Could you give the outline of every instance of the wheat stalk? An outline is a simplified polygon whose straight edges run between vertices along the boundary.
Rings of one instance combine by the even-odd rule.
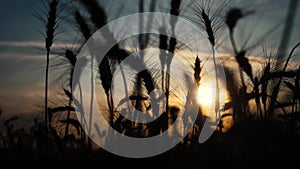
[[[199,90],[201,78],[201,73],[202,69],[201,66],[201,62],[198,56],[197,56],[195,60],[194,67],[194,78],[198,88]],[[203,116],[201,107],[199,104],[197,117],[194,125],[198,125],[199,128],[203,127]],[[200,134],[199,130],[196,129],[196,126],[195,126],[192,129],[192,133],[195,135],[192,137],[196,139],[192,139],[196,141],[198,138]],[[198,91],[197,92],[198,94]]]
[[[73,91],[72,86],[73,76],[75,65],[77,60],[76,56],[73,51],[67,49],[65,52],[64,56],[69,62],[71,66],[70,77],[69,81],[70,91],[72,91],[67,94],[66,91],[64,92],[68,95],[69,99],[69,103],[68,104],[70,108],[72,105],[72,95]],[[69,128],[69,124],[70,123],[66,123],[65,136],[65,138],[68,134]],[[70,120],[70,116],[71,112],[72,111],[68,110],[67,115],[67,122]]]
[[[223,20],[223,12],[225,8],[228,4],[228,2],[214,1],[216,0],[209,1],[205,1],[201,0],[203,1],[196,1],[190,4],[186,3],[187,7],[192,9],[192,13],[196,16],[194,17],[187,16],[187,18],[194,22],[198,26],[207,33],[207,37],[211,45],[212,50],[214,69],[215,67],[216,85],[215,106],[216,117],[220,116],[219,106],[219,93],[220,89],[219,88],[218,75],[215,52],[216,44],[216,35],[221,27]]]
[[[271,96],[271,99],[268,112],[267,116],[268,115],[269,115],[269,117],[274,110],[275,109],[275,105],[277,98],[280,88],[280,87],[283,77],[280,77],[280,78],[277,83],[273,90],[273,92]],[[300,46],[300,42],[298,42],[292,49],[289,54],[282,71],[284,74],[286,70],[289,62],[291,58],[292,57],[295,50]]]
[[[91,31],[83,16],[82,16],[78,10],[76,11],[75,12],[75,19],[77,23],[79,26],[80,30],[82,34],[86,41],[87,40],[91,37]]]
[[[194,78],[196,82],[198,87],[200,86],[200,82],[201,78],[200,74],[201,72],[201,62],[198,56],[197,56],[195,60],[194,69]]]
[[[209,41],[210,41],[213,53],[213,60],[215,71],[216,89],[215,104],[215,108],[216,118],[220,117],[220,113],[219,109],[220,105],[219,100],[219,94],[220,88],[219,90],[218,73],[216,61],[215,50],[215,38],[213,28],[212,22],[209,18],[208,14],[206,14],[204,10],[202,10],[201,15],[203,20],[205,24],[205,26]]]
[[[280,68],[281,65],[286,54],[286,52],[292,31],[294,22],[295,22],[296,14],[297,14],[298,0],[291,0],[289,6],[288,15],[287,13],[286,19],[285,26],[284,28],[280,45],[278,49],[277,59],[276,68]]]
[[[57,13],[57,9],[59,1],[57,0],[52,0],[49,4],[49,9],[47,23],[46,27],[46,31],[45,46],[47,54],[46,62],[45,82],[45,122],[46,129],[48,125],[48,81],[49,65],[50,49],[53,43],[54,38],[54,34],[56,27]]]
[[[167,72],[171,72],[170,68],[173,57],[173,54],[175,50],[177,43],[176,39],[172,37],[171,37],[169,41],[168,54],[166,60],[166,62]],[[179,16],[181,0],[172,0],[171,3],[171,7],[170,14],[172,15]],[[166,73],[166,109],[166,113],[169,113],[169,95],[170,79],[170,75],[169,73]],[[172,35],[175,35],[175,26],[177,22],[177,21],[176,17],[172,17],[170,20]]]

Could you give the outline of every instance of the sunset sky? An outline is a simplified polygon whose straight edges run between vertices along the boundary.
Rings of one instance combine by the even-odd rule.
[[[9,1],[1,1],[0,10],[0,98],[0,106],[3,112],[1,119],[15,115],[25,118],[29,113],[34,113],[34,115],[40,115],[38,106],[43,106],[44,70],[45,55],[44,46],[44,38],[38,31],[44,29],[38,20],[30,14],[30,5],[36,1],[24,0],[11,0]],[[261,17],[255,32],[265,32],[271,29],[275,25],[280,21],[284,26],[284,20],[289,1],[277,0],[269,0],[261,6],[260,3],[265,1],[256,0],[250,1],[236,1],[235,6],[247,9],[252,6],[260,12],[265,12]],[[290,44],[291,46],[300,40],[300,36],[299,32],[300,28],[300,12],[298,12],[295,23]],[[138,12],[137,0],[126,1],[124,9],[120,16],[126,15],[132,13]],[[102,2],[107,10],[116,16],[116,11],[122,2],[115,0],[108,2]],[[77,42],[67,42],[70,44],[63,44],[62,39],[76,39],[76,37],[58,37],[58,41],[54,46],[54,50],[75,44]],[[282,30],[282,25],[272,36],[270,46],[278,45]],[[54,91],[60,89],[59,83],[50,82],[50,89]],[[250,21],[245,29],[250,30],[256,25]],[[300,4],[298,4],[298,11],[300,11]],[[55,80],[54,76],[49,79]],[[75,34],[69,33],[70,36]]]

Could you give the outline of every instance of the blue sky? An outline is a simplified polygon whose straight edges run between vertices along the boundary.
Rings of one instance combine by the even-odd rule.
[[[12,0],[8,1],[1,1],[0,10],[0,96],[0,106],[3,111],[3,115],[8,116],[18,115],[21,116],[26,114],[29,112],[33,112],[37,115],[39,115],[37,106],[42,106],[44,75],[44,65],[45,57],[43,48],[44,44],[44,38],[37,30],[43,30],[42,24],[30,15],[30,6],[32,2],[37,3],[36,1],[24,0]],[[251,1],[238,0],[234,4],[243,8],[248,9],[254,8],[261,12],[264,11],[264,14],[256,29],[257,32],[263,32],[277,23],[284,21],[285,16],[289,1],[277,0],[271,0],[261,5],[259,0]],[[125,6],[121,16],[137,12],[138,10],[137,0],[124,1]],[[120,1],[112,0],[114,1],[102,2],[107,10],[115,16],[119,14],[117,12],[120,7]],[[294,44],[300,40],[300,35],[298,30],[300,30],[300,12],[298,12],[295,22],[291,44]],[[271,40],[271,42],[279,43],[281,33],[280,29],[278,29]],[[246,29],[251,29],[251,26],[256,26],[255,23],[250,20]],[[60,88],[56,85],[52,85],[50,89],[55,90]],[[64,45],[60,43],[55,47],[64,47]],[[146,0],[146,4],[150,2]],[[263,6],[267,8],[262,8]]]

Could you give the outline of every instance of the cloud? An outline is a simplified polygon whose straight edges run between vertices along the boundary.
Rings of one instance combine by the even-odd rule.
[[[44,42],[38,41],[0,41],[0,46],[18,47],[42,47],[42,44],[44,47]]]
[[[45,42],[43,41],[0,41],[0,47],[5,48],[22,48],[33,49],[35,48],[40,49],[44,49],[45,47]],[[56,50],[58,49],[62,49],[66,47],[71,47],[78,46],[81,44],[73,43],[68,43],[58,42],[54,42],[52,46],[52,49]]]

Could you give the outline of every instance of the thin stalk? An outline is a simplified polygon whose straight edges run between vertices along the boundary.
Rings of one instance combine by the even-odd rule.
[[[234,51],[235,55],[238,55],[238,52],[234,38],[234,36],[233,31],[230,31],[230,40]],[[239,72],[242,85],[243,89],[245,86],[245,80],[244,80],[242,68],[239,66]]]
[[[166,87],[165,85],[166,89],[166,112],[169,116],[169,93],[170,79],[170,74],[167,72],[170,72],[170,63],[167,64],[166,80]]]
[[[159,39],[159,49],[161,49],[160,51],[159,58],[160,56],[161,66],[161,86],[164,91],[165,87],[165,84],[164,86],[165,80],[165,76],[164,78],[165,73],[164,71],[166,63],[166,55],[167,57],[166,51],[168,47],[168,46],[167,42],[168,38],[166,35],[160,34]],[[164,33],[166,32],[161,27],[161,32]]]
[[[73,80],[74,68],[77,60],[76,56],[71,50],[67,49],[63,55],[68,61],[70,66],[70,76],[68,86],[69,84],[70,91],[66,89],[64,89],[64,91],[69,100],[68,105],[70,107],[72,107],[73,98],[72,97],[73,89],[72,84]],[[65,130],[65,138],[68,135],[69,131],[69,123],[71,114],[71,110],[69,109],[68,108],[67,115],[67,120]]]
[[[44,110],[45,112],[45,126],[47,130],[48,126],[48,82],[49,66],[49,61],[50,49],[47,49],[46,64],[45,80],[45,104],[44,102],[45,106],[44,105],[45,110]]]
[[[57,26],[56,20],[57,18],[57,9],[59,1],[57,0],[52,0],[49,4],[49,9],[47,22],[46,27],[45,46],[47,52],[45,78],[45,119],[45,127],[47,131],[48,125],[48,83],[49,65],[50,49],[53,43],[55,34],[55,30]]]
[[[65,134],[65,138],[68,134],[69,128],[69,122],[66,123]],[[71,112],[72,111],[68,110],[67,115],[67,122],[70,118],[70,116]],[[72,105],[72,100],[70,97],[69,100],[68,106],[71,107]]]
[[[124,89],[126,98],[129,98],[128,87],[125,75],[121,62],[119,62],[120,71],[121,73],[124,85]],[[132,112],[131,114],[131,109],[129,107],[128,102],[125,104],[127,104],[126,109],[127,107],[127,111],[131,116]]]
[[[278,82],[274,88],[273,91],[271,98],[270,106],[269,107],[268,114],[270,117],[270,114],[274,111],[275,107],[275,105],[277,98],[280,88],[280,87],[283,77],[280,77],[279,81],[278,79]],[[282,72],[285,72],[289,62],[295,50],[299,45],[300,47],[300,42],[298,42],[292,49],[289,55],[283,68]]]
[[[110,118],[111,122],[111,126],[114,126],[114,121],[113,123],[114,115],[114,104],[113,100],[112,91],[110,91],[110,103],[111,107],[110,112],[111,110],[111,120]]]
[[[109,118],[110,122],[111,127],[112,125],[112,119],[113,119],[111,111],[112,109],[111,104],[111,100],[110,95],[106,95],[106,98],[109,109],[110,113],[110,118],[109,116],[110,120]]]
[[[216,61],[215,54],[215,49],[213,45],[214,44],[210,44],[212,45],[213,57],[213,62],[215,70],[215,74],[216,78],[215,77],[216,85],[216,93],[215,98],[216,96],[215,101],[215,105],[216,121],[220,116],[220,110],[219,93],[220,91],[218,79],[218,74]]]
[[[281,68],[280,67],[285,56],[288,45],[290,38],[292,32],[293,26],[295,19],[296,13],[297,15],[298,0],[291,0],[289,6],[288,12],[286,18],[285,27],[284,27],[282,39],[280,44],[278,53],[277,58],[277,68]]]
[[[170,90],[169,92],[170,82],[170,74],[169,74],[171,70],[170,69],[171,63],[173,58],[173,54],[175,50],[175,48],[177,44],[177,42],[175,38],[171,37],[169,41],[169,45],[167,59],[167,65],[166,82],[166,112],[168,115],[169,111],[169,96]],[[171,3],[171,7],[170,14],[172,15],[179,16],[180,10],[180,8],[181,0],[172,0]],[[172,17],[170,21],[171,28],[172,32],[172,35],[175,36],[175,29],[177,21],[177,18]]]
[[[230,37],[230,40],[235,54],[237,55],[238,53],[238,51],[235,43],[233,31],[230,31],[230,35],[229,33]]]
[[[91,89],[91,91],[90,95],[91,93],[90,108],[89,124],[88,131],[89,135],[90,137],[91,136],[92,126],[93,112],[93,108],[94,92],[94,71],[93,67],[94,68],[93,64],[94,59],[92,57],[91,62],[91,86],[92,84]],[[92,144],[91,146],[91,140],[89,136],[88,138],[88,148],[91,148]]]

